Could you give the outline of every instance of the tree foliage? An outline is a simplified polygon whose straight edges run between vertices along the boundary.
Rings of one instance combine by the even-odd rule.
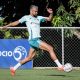
[[[3,21],[8,23],[16,20],[20,18],[24,15],[29,14],[29,8],[31,4],[34,4],[39,6],[39,15],[49,16],[48,15],[48,13],[46,11],[46,7],[49,7],[53,9],[54,13],[54,17],[52,21],[52,26],[57,27],[66,27],[79,26],[80,22],[80,0],[65,0],[67,1],[61,0],[43,0],[45,1],[41,0],[1,0],[0,7],[0,16],[6,19]],[[47,23],[46,27],[48,25]]]
[[[75,26],[79,27],[80,25],[80,0],[65,0],[67,1],[61,0],[43,0],[45,1],[41,0],[1,0],[0,5],[0,26],[2,26],[9,23],[19,19],[20,18],[24,15],[29,14],[29,8],[31,4],[35,4],[35,5],[39,6],[39,15],[47,16],[49,15],[46,10],[46,7],[48,7],[52,8],[54,12],[54,16],[52,21],[50,24],[50,22],[45,23],[45,25],[43,22],[43,26],[51,26],[52,23],[52,25],[52,26],[57,27],[77,27]],[[22,34],[24,34],[24,37],[27,37],[28,36],[28,33],[25,33],[25,30],[23,30],[23,33],[22,33],[22,30],[20,34],[20,32],[15,31],[18,32],[15,34],[19,34],[21,35],[16,36],[18,35],[15,35],[13,31],[15,30],[8,30],[6,31],[0,31],[0,32],[2,35],[1,39],[2,38],[12,38],[10,37],[17,38],[22,38],[22,37],[21,33]],[[65,32],[66,36],[69,36],[69,33],[71,36],[73,32],[72,31],[72,30],[66,30]],[[17,25],[20,26],[25,26],[23,25]],[[27,34],[27,36],[25,35]]]
[[[68,5],[68,12],[66,9],[61,2],[60,5],[57,10],[56,13],[56,15],[54,17],[52,21],[53,26],[58,27],[72,27],[72,26],[76,27],[76,25],[79,26],[80,22],[80,0],[69,0]]]

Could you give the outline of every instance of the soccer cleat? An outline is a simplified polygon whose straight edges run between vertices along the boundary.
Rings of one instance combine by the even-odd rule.
[[[14,76],[15,74],[15,69],[14,71],[13,67],[10,67],[10,72],[11,76]]]
[[[64,71],[64,66],[60,67],[56,68],[60,71]]]

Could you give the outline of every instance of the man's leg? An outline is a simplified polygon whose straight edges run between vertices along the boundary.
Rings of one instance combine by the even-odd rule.
[[[17,68],[29,61],[32,60],[35,55],[36,54],[34,49],[32,48],[30,48],[29,54],[26,58],[22,60],[17,64],[13,67],[10,68],[11,74],[13,77],[15,74],[15,72]]]
[[[39,47],[41,49],[48,51],[53,61],[57,64],[58,68],[58,70],[64,70],[62,64],[61,64],[56,56],[52,46],[51,46],[48,44],[42,41],[41,40]]]

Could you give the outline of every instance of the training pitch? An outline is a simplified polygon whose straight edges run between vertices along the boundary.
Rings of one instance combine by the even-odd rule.
[[[55,69],[26,69],[20,70],[19,68],[16,72],[16,74],[13,78],[10,74],[10,73],[9,69],[0,69],[0,80],[80,80],[80,70],[74,70],[68,73],[61,71],[59,71]]]

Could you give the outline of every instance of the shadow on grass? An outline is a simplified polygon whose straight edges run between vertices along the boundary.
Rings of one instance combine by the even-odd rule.
[[[44,75],[47,76],[54,76],[61,77],[59,76],[64,77],[72,77],[74,76],[66,75],[55,74],[53,75]]]
[[[67,75],[60,75],[56,74],[54,75],[44,75],[47,76],[60,76],[65,77]]]

